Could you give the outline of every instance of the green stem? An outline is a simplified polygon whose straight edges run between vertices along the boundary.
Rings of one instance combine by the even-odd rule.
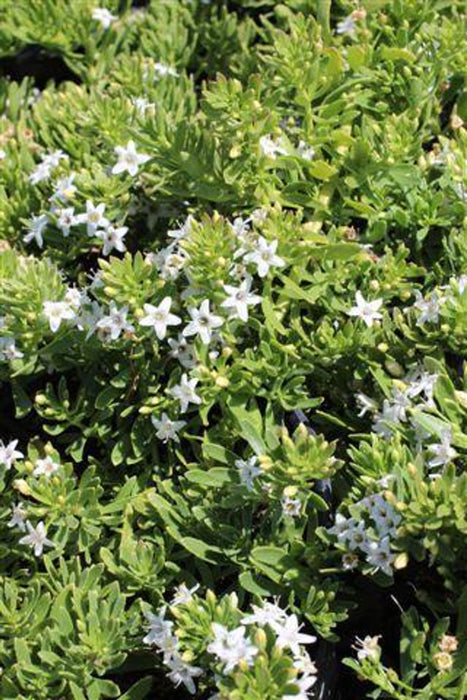
[[[330,21],[331,0],[317,0],[317,20],[321,27],[322,31],[322,36],[323,40],[327,45],[330,41],[331,37]]]

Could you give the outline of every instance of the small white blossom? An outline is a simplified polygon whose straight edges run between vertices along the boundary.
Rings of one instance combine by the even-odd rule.
[[[258,653],[258,649],[245,636],[246,631],[245,627],[239,627],[231,631],[222,625],[213,622],[212,629],[214,636],[214,640],[207,646],[207,651],[217,657],[225,665],[223,671],[227,674],[231,672],[240,662],[244,662],[249,665],[253,662],[254,656]]]
[[[194,593],[198,590],[200,586],[199,584],[195,584],[192,588],[188,588],[185,583],[183,583],[175,589],[173,597],[171,601],[171,606],[184,605],[189,603],[192,599]]]
[[[73,173],[68,176],[59,179],[56,183],[54,192],[49,201],[53,202],[57,202],[66,203],[72,198],[77,189],[73,183],[75,176]]]
[[[6,525],[10,528],[17,527],[22,532],[26,532],[26,521],[27,512],[23,506],[23,502],[20,502],[13,507],[11,512],[12,516]]]
[[[182,334],[179,334],[177,339],[168,338],[168,343],[171,349],[169,356],[178,360],[183,367],[187,369],[192,369],[196,364],[194,348],[188,342]]]
[[[105,230],[96,232],[96,236],[103,241],[102,255],[107,256],[114,249],[119,252],[123,252],[126,250],[126,246],[124,242],[124,238],[128,231],[128,227],[116,227],[110,224]]]
[[[390,543],[389,538],[387,535],[378,542],[366,540],[364,550],[367,556],[366,560],[368,564],[380,570],[388,576],[392,576],[392,570],[391,566],[396,556],[390,551]]]
[[[15,340],[10,337],[0,337],[0,361],[12,361],[24,357],[24,354],[16,348]]]
[[[356,26],[356,20],[350,15],[342,21],[337,24],[336,30],[336,34],[342,35],[343,34],[348,34],[351,36],[355,36]]]
[[[184,661],[180,655],[176,652],[165,659],[165,663],[171,671],[167,675],[177,688],[182,683],[184,684],[190,694],[196,694],[196,686],[193,679],[202,675],[203,671],[200,667],[193,666]]]
[[[86,213],[79,215],[78,219],[79,223],[86,223],[87,227],[87,234],[91,237],[95,235],[98,229],[106,229],[109,224],[109,220],[104,216],[105,208],[105,204],[101,203],[96,206],[89,200],[86,203]]]
[[[172,396],[180,401],[180,409],[182,413],[187,411],[189,403],[200,405],[202,402],[200,397],[196,394],[195,389],[198,382],[197,378],[188,379],[186,374],[183,374],[181,378],[180,384],[176,385],[169,390],[169,392]]]
[[[274,622],[272,626],[277,636],[276,641],[276,645],[280,648],[290,648],[290,649],[294,655],[299,655],[301,650],[300,649],[300,644],[310,644],[316,642],[316,637],[308,634],[301,633],[300,629],[304,626],[299,624],[297,616],[294,614],[288,616],[285,621]]]
[[[384,300],[378,299],[371,301],[366,301],[359,290],[356,293],[356,305],[350,309],[347,313],[350,316],[357,317],[364,321],[367,327],[371,327],[375,321],[381,319],[383,315],[379,312]]]
[[[113,301],[109,308],[109,314],[101,318],[96,324],[96,328],[111,340],[117,340],[122,333],[130,332],[134,332],[134,326],[127,321],[128,307],[117,308],[117,307]]]
[[[254,480],[262,473],[262,469],[258,465],[258,461],[256,456],[252,456],[247,460],[240,459],[235,461],[235,465],[238,469],[241,482],[245,485],[248,491],[252,491],[254,488]]]
[[[357,652],[357,656],[360,661],[369,658],[375,661],[379,660],[381,653],[381,649],[379,645],[380,634],[372,637],[368,635],[363,640],[356,636],[356,643],[353,647]]]
[[[57,220],[57,225],[65,238],[69,236],[71,227],[72,227],[80,223],[77,217],[74,212],[74,207],[67,207],[59,210]]]
[[[211,341],[213,329],[217,328],[223,325],[223,320],[222,318],[211,313],[210,308],[210,301],[207,299],[201,303],[200,309],[192,308],[187,309],[192,319],[190,323],[183,329],[183,336],[199,335],[203,343],[207,345]]]
[[[143,639],[144,644],[160,646],[166,638],[172,635],[173,622],[171,621],[165,620],[166,607],[162,607],[157,614],[146,611],[144,614],[149,624],[148,634]]]
[[[113,22],[119,18],[112,14],[108,9],[104,8],[94,8],[92,12],[92,18],[96,21],[100,23],[101,27],[105,30],[109,28]]]
[[[442,466],[446,466],[447,464],[458,456],[456,451],[451,446],[452,437],[450,430],[445,430],[441,435],[441,442],[439,443],[428,445],[428,449],[433,456],[428,460],[428,466],[431,468]]]
[[[268,273],[271,267],[282,267],[286,264],[283,259],[276,255],[276,251],[278,246],[278,241],[274,240],[269,243],[264,237],[260,236],[256,244],[256,249],[246,255],[244,259],[246,263],[252,263],[256,265],[258,274],[261,278],[265,277]]]
[[[35,529],[31,523],[27,520],[26,525],[28,534],[24,536],[19,540],[19,544],[24,544],[30,546],[33,550],[36,557],[42,556],[44,546],[53,547],[54,543],[49,539],[47,537],[45,527],[43,521],[39,521]]]
[[[294,685],[298,687],[299,692],[292,695],[286,695],[282,696],[282,700],[308,700],[310,696],[309,691],[315,684],[317,680],[316,676],[305,675],[298,679],[293,680]]]
[[[57,332],[62,322],[66,320],[71,320],[75,318],[75,312],[67,302],[63,301],[54,302],[52,301],[47,301],[43,303],[43,313],[49,323],[52,332]]]
[[[247,625],[252,624],[263,626],[267,624],[271,626],[275,624],[284,622],[288,617],[286,612],[275,602],[264,601],[261,606],[251,605],[253,612],[241,619],[241,624]]]
[[[15,448],[18,444],[18,440],[14,440],[5,445],[1,439],[0,441],[0,464],[4,466],[7,470],[11,469],[11,468],[15,461],[24,457],[23,453]]]
[[[34,240],[40,249],[43,247],[43,233],[45,229],[49,222],[47,215],[43,214],[41,215],[32,217],[28,225],[27,230],[28,232],[24,235],[23,239],[25,243],[29,243]]]
[[[301,512],[302,504],[299,498],[293,498],[288,495],[284,494],[281,499],[282,512],[285,516],[294,517],[299,516]]]
[[[279,140],[275,140],[269,135],[265,135],[260,138],[259,143],[261,151],[264,156],[273,160],[275,160],[278,155],[287,155],[287,151],[283,144]]]
[[[315,155],[315,150],[304,141],[300,141],[297,148],[298,155],[305,160],[312,160]]]
[[[178,432],[186,425],[186,421],[175,421],[169,418],[165,412],[161,414],[161,419],[157,419],[153,416],[151,416],[151,421],[157,432],[156,433],[157,437],[164,442],[172,440],[179,442]]]
[[[147,111],[155,111],[156,106],[155,103],[150,102],[145,98],[133,98],[132,103],[135,108],[140,116],[144,116]]]
[[[229,285],[224,285],[224,289],[229,296],[221,303],[221,307],[225,308],[229,310],[233,318],[238,318],[244,322],[248,322],[248,306],[256,305],[262,301],[261,296],[250,293],[251,283],[251,279],[247,278],[237,287]]]
[[[112,174],[119,174],[127,171],[133,177],[137,174],[139,166],[149,161],[151,157],[149,155],[137,153],[135,144],[133,140],[129,140],[126,147],[116,146],[114,150],[119,159],[112,169]]]
[[[440,306],[445,300],[445,297],[440,297],[436,291],[432,293],[425,299],[419,290],[415,290],[416,301],[412,306],[420,312],[416,324],[418,327],[428,322],[435,323],[439,322]]]
[[[171,313],[170,312],[172,301],[171,297],[166,296],[157,307],[151,304],[144,304],[144,311],[146,315],[140,320],[140,325],[150,327],[152,327],[159,340],[164,339],[166,335],[168,326],[175,326],[181,324],[181,318]]]
[[[166,64],[159,62],[155,62],[153,65],[154,70],[159,76],[164,77],[168,76],[177,77],[179,75],[176,69]]]
[[[45,476],[49,478],[54,473],[60,468],[60,464],[54,461],[50,456],[46,456],[45,458],[37,460],[33,472],[33,476]]]

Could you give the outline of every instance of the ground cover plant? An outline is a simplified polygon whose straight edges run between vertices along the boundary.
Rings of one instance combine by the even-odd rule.
[[[465,4],[459,0],[288,0],[280,3],[260,0],[107,0],[0,0],[0,697],[10,700],[79,700],[165,698],[272,700],[390,698],[396,700],[461,700],[467,694],[467,517],[467,310]]]

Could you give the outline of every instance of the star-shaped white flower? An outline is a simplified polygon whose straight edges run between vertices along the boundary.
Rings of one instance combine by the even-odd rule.
[[[126,306],[119,309],[113,301],[109,308],[109,314],[103,317],[95,324],[97,329],[105,336],[107,336],[112,340],[117,340],[121,333],[130,332],[134,332],[134,327],[127,319],[129,308]]]
[[[135,176],[137,174],[139,166],[147,162],[151,158],[149,155],[137,153],[135,144],[133,140],[130,140],[126,147],[116,146],[114,150],[118,157],[118,161],[114,166],[112,170],[112,174],[119,174],[127,171],[131,176]]]
[[[92,14],[92,18],[99,23],[103,29],[108,29],[114,21],[115,21],[119,18],[114,15],[112,15],[110,11],[106,8],[93,8]]]
[[[230,310],[232,317],[237,318],[246,323],[248,319],[248,306],[259,304],[262,300],[261,296],[254,294],[250,292],[251,284],[251,279],[247,278],[237,287],[229,285],[224,285],[224,289],[229,296],[221,303],[221,307],[225,308]]]
[[[190,403],[200,405],[202,402],[201,398],[196,394],[195,389],[198,382],[198,378],[193,378],[189,380],[186,374],[183,374],[181,378],[180,384],[176,385],[169,390],[169,392],[172,396],[180,401],[180,409],[182,413],[186,412]]]
[[[316,642],[316,637],[299,632],[303,625],[299,625],[297,616],[294,614],[287,617],[286,621],[279,621],[272,624],[272,626],[277,635],[276,644],[279,648],[289,648],[293,654],[298,656],[300,653],[300,644],[310,644]]]
[[[11,518],[8,522],[7,525],[9,528],[18,527],[21,532],[26,532],[26,521],[27,512],[24,507],[22,502],[20,502],[12,507],[11,514]]]
[[[86,203],[86,213],[79,215],[78,219],[79,223],[87,223],[87,234],[91,237],[95,235],[98,229],[106,229],[109,224],[109,220],[104,216],[105,208],[105,204],[101,203],[96,206],[89,200]]]
[[[357,304],[346,313],[350,316],[359,318],[364,321],[367,327],[371,327],[375,321],[381,319],[383,315],[379,312],[384,300],[378,299],[371,301],[366,301],[359,290],[358,292],[357,290],[355,299]]]
[[[220,317],[211,313],[210,308],[210,301],[206,298],[202,303],[199,309],[193,308],[189,308],[188,311],[192,319],[192,321],[183,329],[183,336],[199,335],[203,343],[207,345],[211,340],[213,329],[217,328],[223,325],[224,320]]]
[[[439,443],[428,445],[428,449],[433,456],[428,462],[428,467],[433,468],[440,466],[444,466],[454,459],[458,456],[457,452],[451,447],[452,436],[450,430],[445,430],[441,435],[441,442]]]
[[[39,521],[35,529],[29,521],[27,521],[26,526],[28,534],[23,537],[19,540],[19,544],[29,545],[34,551],[35,556],[38,557],[42,555],[44,546],[54,547],[54,543],[49,539],[47,537],[45,527],[43,521]]]
[[[157,437],[164,442],[172,440],[179,442],[178,432],[186,425],[186,421],[175,421],[169,418],[165,412],[163,412],[159,420],[152,416],[151,417],[151,421],[157,432],[156,433]]]
[[[255,250],[247,254],[244,259],[246,263],[252,263],[256,265],[258,274],[261,278],[265,277],[268,273],[271,267],[282,267],[285,265],[285,261],[276,254],[276,252],[278,245],[278,241],[274,240],[268,243],[264,237],[260,236],[257,241]]]
[[[8,470],[11,468],[15,461],[24,457],[23,453],[16,449],[17,443],[18,445],[18,440],[11,441],[5,445],[0,439],[0,463]]]
[[[241,482],[245,485],[248,491],[252,491],[254,488],[254,481],[258,476],[262,474],[262,470],[260,466],[258,466],[258,461],[256,456],[252,456],[247,460],[240,459],[235,461],[235,465],[238,469]]]
[[[172,301],[171,297],[166,296],[157,307],[151,304],[144,304],[144,312],[147,315],[140,320],[140,325],[145,326],[152,327],[157,336],[160,340],[164,339],[166,335],[168,326],[175,326],[181,324],[181,318],[175,315],[170,313]]]
[[[43,214],[41,215],[32,217],[28,226],[26,235],[23,237],[24,243],[29,243],[34,240],[40,249],[43,247],[43,233],[46,227],[49,223],[47,215]]]
[[[45,458],[37,460],[33,473],[34,476],[45,476],[48,478],[53,474],[60,468],[60,464],[54,461],[50,456],[46,456]]]
[[[70,233],[70,228],[76,225],[79,223],[78,219],[74,212],[74,207],[68,207],[62,209],[58,211],[57,226],[61,231],[64,237],[68,237]]]
[[[128,231],[128,227],[116,227],[110,224],[105,230],[96,232],[96,236],[103,241],[102,255],[107,256],[114,249],[119,252],[123,252],[126,250],[126,246],[124,242],[124,238]]]
[[[63,320],[71,320],[75,318],[75,312],[67,302],[63,301],[54,302],[50,301],[43,302],[43,313],[50,325],[50,329],[54,332],[57,332]]]

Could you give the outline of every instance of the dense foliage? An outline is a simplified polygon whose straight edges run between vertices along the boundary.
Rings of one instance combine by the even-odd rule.
[[[152,0],[148,2],[76,0],[0,0],[0,559],[0,697],[11,700],[81,700],[195,697],[240,700],[391,698],[395,700],[461,700],[467,692],[467,475],[467,254],[465,168],[467,101],[465,89],[465,4],[460,0],[286,0]]]

